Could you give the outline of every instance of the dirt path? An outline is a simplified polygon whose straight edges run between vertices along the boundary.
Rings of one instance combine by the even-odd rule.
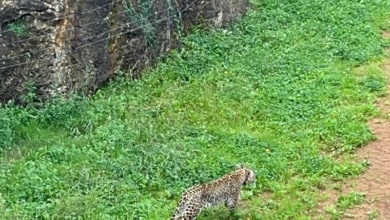
[[[363,203],[353,209],[345,211],[343,219],[367,219],[390,220],[390,95],[385,96],[387,97],[380,98],[376,104],[381,109],[382,113],[381,118],[376,118],[369,122],[370,128],[377,138],[377,140],[358,150],[357,154],[359,158],[367,158],[370,162],[371,166],[358,178],[344,185],[343,193],[353,191],[362,192],[366,195]],[[388,95],[390,92],[390,50],[388,50],[388,56],[387,60],[383,66],[383,69],[388,77],[388,85],[387,83]],[[390,38],[390,33],[385,33],[383,37]]]

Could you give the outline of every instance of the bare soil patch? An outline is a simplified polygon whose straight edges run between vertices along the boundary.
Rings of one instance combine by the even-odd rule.
[[[390,32],[383,32],[382,35],[382,37],[386,39],[390,39]]]

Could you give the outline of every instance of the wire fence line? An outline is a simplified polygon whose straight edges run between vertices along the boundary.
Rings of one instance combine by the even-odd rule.
[[[92,42],[86,43],[74,48],[74,50],[73,51],[65,52],[65,54],[69,54],[74,53],[74,51],[88,46],[93,45],[111,38],[119,37],[119,36],[139,30],[140,30],[148,26],[160,23],[169,19],[178,16],[175,14],[173,15],[164,17],[164,18],[142,25],[132,29],[130,29],[121,33],[105,37],[101,39],[95,40]],[[134,23],[134,21],[132,22],[128,22],[118,27],[113,28],[107,31],[100,33],[86,39],[92,39],[98,36],[101,36],[105,34],[109,34],[111,31],[116,30],[120,28],[125,27],[129,25]],[[36,61],[29,61],[21,63],[6,66],[0,67],[0,71],[3,70],[20,66],[30,64],[37,62],[38,60],[34,60]],[[199,0],[195,0],[190,4],[188,4],[185,8],[178,11],[179,15],[180,14],[187,10]],[[0,61],[3,60],[8,60],[27,55],[25,54],[21,54],[23,55],[19,55],[11,57],[0,59]],[[40,59],[39,61],[42,61],[54,59],[52,57],[48,57],[46,58]],[[49,48],[50,49],[45,49],[34,51],[35,52],[39,52],[53,50]],[[157,13],[167,10],[171,9],[171,7],[165,9],[158,12]],[[146,17],[146,20],[147,19],[152,16],[148,16],[150,17]]]
[[[18,43],[23,43],[28,41],[32,39],[41,39],[48,36],[53,35],[51,34],[40,34],[42,35],[34,36],[33,36],[29,38],[11,42],[3,44],[1,45],[5,46]],[[105,21],[105,19],[101,19],[97,20],[94,20],[94,21],[83,24],[79,24],[79,27],[74,27],[74,26],[63,31],[69,32],[67,31],[73,31],[77,29],[78,28],[85,28],[92,25],[93,24],[99,23],[103,21]],[[169,7],[162,10],[155,12],[155,14],[163,12],[168,11],[173,8]],[[127,13],[125,10],[124,11],[117,13],[114,14],[114,16],[116,16]],[[146,20],[155,15],[152,15],[142,18],[142,20]],[[3,31],[5,32],[0,32],[0,36],[2,33],[9,32],[11,31]],[[15,57],[10,57],[6,59],[10,59]],[[132,23],[136,22],[137,21],[132,21]],[[3,60],[5,59],[0,59],[0,61]],[[73,16],[77,14],[72,14]],[[94,37],[93,35],[92,38]],[[22,56],[24,55],[19,55]],[[19,56],[14,56],[17,57]]]
[[[110,30],[82,39],[85,41],[89,40],[102,35],[107,34],[113,31],[121,28],[126,27],[135,23],[137,21],[131,21],[130,22],[126,22],[126,23],[121,25],[114,28],[108,29]],[[26,42],[32,39],[39,39],[41,37],[33,37],[28,39],[12,42],[2,45],[5,46],[10,44],[21,43]],[[26,56],[26,54],[20,54],[18,55],[9,57],[1,58],[0,61],[5,60],[14,59],[20,57]],[[47,48],[43,49],[30,51],[30,53],[44,52],[45,51],[51,50],[50,48]],[[167,11],[172,8],[168,7],[170,8],[166,8],[155,13],[160,13],[166,11]],[[146,20],[155,15],[151,15],[143,18],[141,19],[146,21]],[[72,30],[71,31],[75,30],[75,28],[73,27],[65,30],[66,31]],[[115,15],[126,13],[126,11],[124,11],[117,14]],[[44,36],[50,36],[53,34],[44,34],[46,35],[41,35]],[[100,19],[98,22],[104,21],[104,19]],[[95,23],[97,22],[93,22],[89,23],[86,24],[90,25],[91,23]],[[81,28],[85,27],[85,25],[84,24]]]
[[[105,4],[92,9],[83,11],[81,12],[75,11],[72,13],[68,13],[67,15],[48,20],[43,22],[44,23],[48,24],[52,22],[68,18],[74,17],[76,15],[83,15],[91,13],[91,12],[99,10],[113,4],[121,2],[121,0],[117,0],[110,3]],[[7,32],[12,32],[12,30],[6,30],[4,31],[0,31],[0,34],[9,33]]]

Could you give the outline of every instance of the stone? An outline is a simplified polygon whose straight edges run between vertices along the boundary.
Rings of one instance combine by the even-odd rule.
[[[2,0],[0,4],[0,102],[5,103],[11,100],[21,103],[25,102],[25,95],[29,92],[35,93],[36,100],[44,101],[56,94],[66,95],[74,91],[89,94],[94,92],[115,75],[116,71],[121,70],[129,73],[131,78],[138,78],[144,68],[153,64],[162,56],[179,45],[179,33],[188,34],[191,27],[200,24],[207,28],[224,28],[246,13],[249,4],[249,0],[134,0]]]

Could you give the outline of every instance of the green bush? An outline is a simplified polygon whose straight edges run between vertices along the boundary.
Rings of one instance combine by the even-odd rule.
[[[0,111],[0,145],[1,150],[8,148],[12,146],[15,140],[15,126],[17,122],[11,117],[6,109],[1,108]]]

